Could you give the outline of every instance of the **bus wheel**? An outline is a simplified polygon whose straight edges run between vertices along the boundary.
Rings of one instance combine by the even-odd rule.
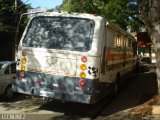
[[[113,90],[114,97],[116,97],[118,93],[118,85],[117,81],[115,81],[114,86],[114,92]]]
[[[113,92],[114,96],[115,98],[118,94],[119,88],[119,79],[120,79],[119,75],[118,75],[114,84],[114,94]]]

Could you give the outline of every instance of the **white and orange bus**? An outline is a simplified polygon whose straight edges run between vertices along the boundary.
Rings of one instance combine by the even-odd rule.
[[[60,100],[78,102],[90,104],[96,102],[105,96],[112,91],[116,94],[119,85],[122,79],[129,75],[133,69],[135,58],[134,53],[135,49],[133,45],[135,41],[134,37],[117,26],[102,17],[89,14],[77,13],[65,13],[52,12],[48,13],[42,13],[37,15],[30,19],[28,24],[20,41],[18,48],[17,59],[18,63],[17,68],[17,78],[13,86],[13,90],[16,92],[27,94],[52,98]]]

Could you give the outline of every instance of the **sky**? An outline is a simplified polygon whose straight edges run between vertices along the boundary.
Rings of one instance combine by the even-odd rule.
[[[44,8],[50,9],[51,8],[55,8],[56,6],[61,4],[63,0],[21,0],[26,4],[31,4],[32,7],[35,8],[39,7]]]

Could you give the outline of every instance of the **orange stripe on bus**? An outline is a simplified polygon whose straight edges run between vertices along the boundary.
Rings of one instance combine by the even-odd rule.
[[[124,58],[124,54],[111,54],[112,61],[119,60],[123,60]]]
[[[127,53],[125,56],[124,53],[115,54],[111,53],[110,47],[108,47],[107,50],[107,54],[106,58],[107,56],[107,61],[113,61],[120,60],[124,60],[126,57],[126,59],[131,58],[133,57],[133,53]]]

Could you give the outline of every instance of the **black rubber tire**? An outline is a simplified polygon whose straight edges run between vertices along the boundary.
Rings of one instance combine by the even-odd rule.
[[[119,85],[120,75],[118,74],[116,79],[114,83],[114,87],[113,94],[115,98],[118,94],[119,92]]]
[[[2,96],[3,100],[10,100],[13,96],[14,93],[13,92],[11,84],[10,86],[8,86],[5,90],[4,94]]]
[[[117,96],[118,94],[118,83],[119,82],[115,81],[114,86],[114,96]]]

